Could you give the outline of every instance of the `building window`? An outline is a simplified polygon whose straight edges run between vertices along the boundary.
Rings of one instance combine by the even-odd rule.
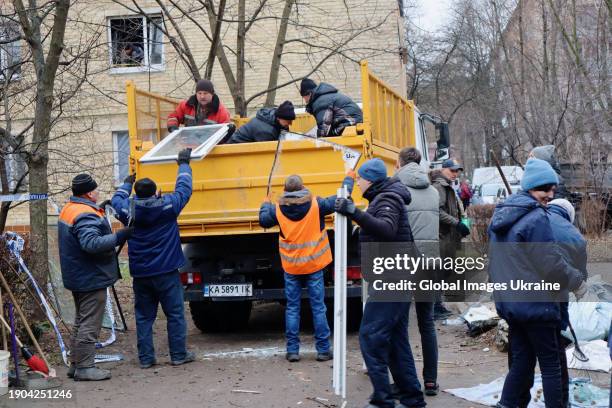
[[[0,23],[0,83],[19,78],[21,74],[21,45],[18,25],[9,23],[5,24]]]
[[[129,159],[130,151],[129,136],[127,131],[117,131],[112,133],[113,137],[114,174],[115,186],[120,186],[125,178],[129,175]]]
[[[140,72],[150,70],[163,70],[163,35],[162,28],[163,20],[161,16],[147,16],[114,17],[108,19],[109,45],[111,72],[119,73],[130,72]]]

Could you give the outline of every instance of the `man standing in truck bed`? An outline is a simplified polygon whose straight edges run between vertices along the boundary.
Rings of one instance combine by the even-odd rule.
[[[364,121],[361,108],[351,99],[347,96],[339,92],[336,88],[329,84],[323,82],[317,85],[313,80],[306,78],[301,81],[300,88],[300,93],[306,104],[306,111],[315,117],[317,124],[317,136],[322,137],[341,135],[346,127],[355,125]]]
[[[178,129],[180,124],[184,124],[184,126],[198,126],[215,123],[230,123],[230,115],[228,111],[220,101],[215,91],[213,83],[209,80],[203,79],[197,82],[195,94],[188,99],[180,102],[175,111],[168,115],[167,124],[168,131],[172,132]]]
[[[332,262],[332,255],[325,227],[325,216],[333,214],[336,196],[325,198],[313,196],[309,190],[304,187],[301,177],[297,175],[292,175],[286,178],[283,194],[275,205],[268,201],[262,204],[259,215],[259,223],[264,229],[279,225],[279,250],[285,279],[286,313],[287,361],[296,362],[300,360],[299,351],[300,342],[299,338],[300,308],[302,285],[307,287],[312,311],[317,353],[317,361],[329,361],[332,357],[329,341],[330,329],[327,320],[324,299],[324,269]],[[346,176],[343,182],[351,192],[354,184],[353,178]]]

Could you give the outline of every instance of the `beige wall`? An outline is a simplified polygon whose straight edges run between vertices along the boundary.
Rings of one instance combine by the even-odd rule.
[[[51,142],[50,188],[58,205],[63,205],[69,196],[66,190],[72,177],[82,171],[91,172],[98,179],[102,193],[102,199],[110,197],[113,189],[113,154],[112,131],[127,130],[127,118],[125,102],[125,82],[131,79],[140,88],[177,98],[183,98],[193,94],[193,82],[166,36],[164,40],[164,68],[161,72],[113,73],[109,68],[108,35],[106,25],[109,17],[133,15],[130,11],[112,1],[79,0],[72,9],[66,36],[66,46],[77,50],[86,39],[95,44],[90,49],[91,61],[88,67],[88,80],[81,88],[78,94],[64,109],[66,118],[53,131],[58,134],[71,133]],[[327,35],[310,40],[327,48],[351,34],[350,27],[354,30],[384,22],[380,27],[359,36],[348,45],[347,58],[336,56],[328,59],[312,77],[317,81],[329,82],[354,99],[361,101],[359,67],[355,61],[367,57],[372,71],[405,95],[405,70],[399,55],[403,34],[403,23],[399,14],[397,0],[310,0],[300,7],[300,24],[321,27],[334,27],[335,33],[330,30],[323,30]],[[277,20],[268,18],[254,24],[247,37],[246,57],[249,68],[246,73],[246,98],[267,88],[269,69],[277,31]],[[307,74],[325,53],[305,55],[306,48],[295,40],[286,45],[282,63],[288,69],[281,69],[279,84]],[[204,64],[208,53],[209,43],[192,22],[184,18],[178,22],[198,62]],[[217,60],[213,75],[216,90],[224,104],[232,111],[233,102],[222,71]],[[286,99],[292,100],[296,106],[303,106],[297,83],[278,90],[276,96],[277,104]],[[8,225],[28,223],[27,205],[23,205],[10,212]],[[312,31],[290,27],[286,38],[292,40],[312,38]],[[231,46],[235,44],[234,24],[224,29],[223,41]],[[265,9],[261,16],[280,16],[282,11],[281,2],[274,2],[274,7]],[[150,14],[160,9],[154,1],[138,2]],[[264,103],[265,95],[248,105],[251,114]],[[229,0],[226,18],[235,18],[235,1]],[[58,86],[67,90],[71,84],[70,76],[62,76]],[[204,12],[194,17],[208,29],[208,20]],[[14,118],[28,111],[20,107],[15,107]],[[247,2],[248,7],[253,7],[256,2]],[[347,16],[346,6],[350,9],[350,20]],[[126,0],[125,5],[132,7],[132,2]],[[228,54],[230,61],[234,61],[233,55]],[[13,127],[20,127],[18,120]],[[171,35],[177,35],[170,27]]]

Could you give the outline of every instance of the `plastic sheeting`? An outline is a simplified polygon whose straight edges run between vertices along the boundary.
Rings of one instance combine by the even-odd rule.
[[[595,340],[585,343],[580,343],[580,348],[589,359],[587,362],[582,362],[573,356],[574,347],[569,347],[566,351],[566,355],[568,364],[568,368],[582,370],[595,371],[610,372],[612,364],[610,357],[610,354],[607,342],[600,340]]]
[[[572,408],[608,408],[609,398],[609,390],[605,390],[593,385],[589,379],[580,378],[570,379],[570,400]],[[446,392],[468,401],[490,406],[495,406],[500,400],[505,378],[501,377],[487,384],[480,384],[474,387],[466,388],[447,389]],[[534,379],[534,385],[531,390],[532,398],[528,408],[545,408],[542,386],[541,374],[537,374]]]

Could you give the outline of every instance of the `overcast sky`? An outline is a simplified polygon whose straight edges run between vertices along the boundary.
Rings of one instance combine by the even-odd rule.
[[[450,11],[450,7],[452,3],[452,0],[416,0],[417,5],[417,9],[409,11],[409,15],[416,26],[428,31],[434,32],[448,20]]]

